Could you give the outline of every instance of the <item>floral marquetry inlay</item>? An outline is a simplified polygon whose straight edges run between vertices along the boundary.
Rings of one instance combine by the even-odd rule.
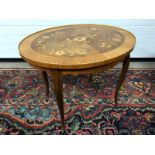
[[[47,55],[66,57],[72,57],[77,56],[81,57],[98,53],[104,53],[112,50],[120,46],[124,41],[124,37],[121,33],[111,29],[108,27],[101,26],[103,27],[92,25],[88,25],[90,26],[77,27],[79,26],[68,27],[64,27],[64,29],[53,31],[51,28],[51,32],[45,33],[45,34],[38,37],[31,43],[31,47],[34,51]]]

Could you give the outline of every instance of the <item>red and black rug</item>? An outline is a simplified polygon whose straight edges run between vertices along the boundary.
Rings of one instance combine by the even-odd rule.
[[[10,135],[15,134],[19,135],[40,134],[50,135],[69,134],[82,134],[86,135],[90,134],[94,135],[102,134],[109,135],[107,134],[130,135],[140,135],[138,134],[146,135],[155,134],[155,69],[135,69],[129,70],[125,81],[120,90],[118,100],[118,106],[114,108],[114,97],[115,89],[118,79],[120,73],[120,69],[111,70],[101,73],[93,75],[93,79],[89,78],[89,75],[82,74],[77,76],[69,75],[64,76],[63,86],[64,90],[65,115],[66,123],[65,127],[67,132],[62,133],[61,130],[59,114],[52,88],[52,82],[51,85],[50,98],[45,98],[45,87],[40,72],[34,69],[0,69],[0,134],[5,135]]]

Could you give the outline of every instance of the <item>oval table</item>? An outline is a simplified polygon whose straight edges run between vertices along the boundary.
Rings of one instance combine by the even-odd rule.
[[[42,75],[46,85],[46,94],[48,97],[49,91],[49,85],[48,81],[47,72],[51,72],[54,88],[54,89],[60,114],[61,122],[62,129],[64,130],[64,116],[63,93],[63,84],[62,80],[64,74],[74,74],[89,73],[90,75],[97,72],[101,72],[107,69],[111,68],[123,60],[123,66],[118,83],[116,89],[114,100],[117,106],[117,98],[119,89],[124,79],[128,69],[130,60],[130,53],[133,49],[135,45],[136,40],[133,34],[123,29],[111,26],[91,24],[78,24],[76,25],[70,25],[55,27],[40,31],[29,36],[22,40],[19,46],[19,49],[21,57],[32,66],[41,70]]]

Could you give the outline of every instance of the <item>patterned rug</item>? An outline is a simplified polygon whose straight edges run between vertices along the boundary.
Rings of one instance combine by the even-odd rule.
[[[72,134],[96,135],[101,134],[135,135],[155,134],[155,69],[145,69],[141,70],[137,69],[129,70],[126,79],[119,92],[118,102],[118,106],[114,108],[114,94],[120,71],[119,69],[111,70],[101,73],[93,75],[92,80],[89,75],[83,74],[75,76],[76,75],[68,75],[64,76],[63,82],[65,110],[65,118],[66,122],[65,127],[66,131],[62,134],[60,122],[59,114],[53,91],[53,85],[51,82],[50,98],[46,98],[45,93],[45,86],[40,72],[34,69],[0,69],[0,134],[5,135],[19,135],[42,134],[46,135]],[[48,79],[51,79],[50,75]]]

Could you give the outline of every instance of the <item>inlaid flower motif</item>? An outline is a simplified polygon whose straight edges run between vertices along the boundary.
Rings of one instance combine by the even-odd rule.
[[[78,54],[81,55],[86,55],[86,52],[78,49],[73,49],[75,50],[69,50],[65,52],[67,53],[64,53],[70,56],[74,56]]]
[[[69,38],[68,37],[65,41],[61,42],[61,45],[64,47],[68,47],[73,41]]]
[[[88,39],[85,37],[76,37],[72,39],[75,41],[80,41],[78,42],[86,41]]]
[[[100,47],[106,48],[110,48],[112,45],[108,43],[104,42],[100,44]]]
[[[55,52],[56,53],[54,54],[59,56],[64,54],[66,53],[62,50],[59,50]]]

